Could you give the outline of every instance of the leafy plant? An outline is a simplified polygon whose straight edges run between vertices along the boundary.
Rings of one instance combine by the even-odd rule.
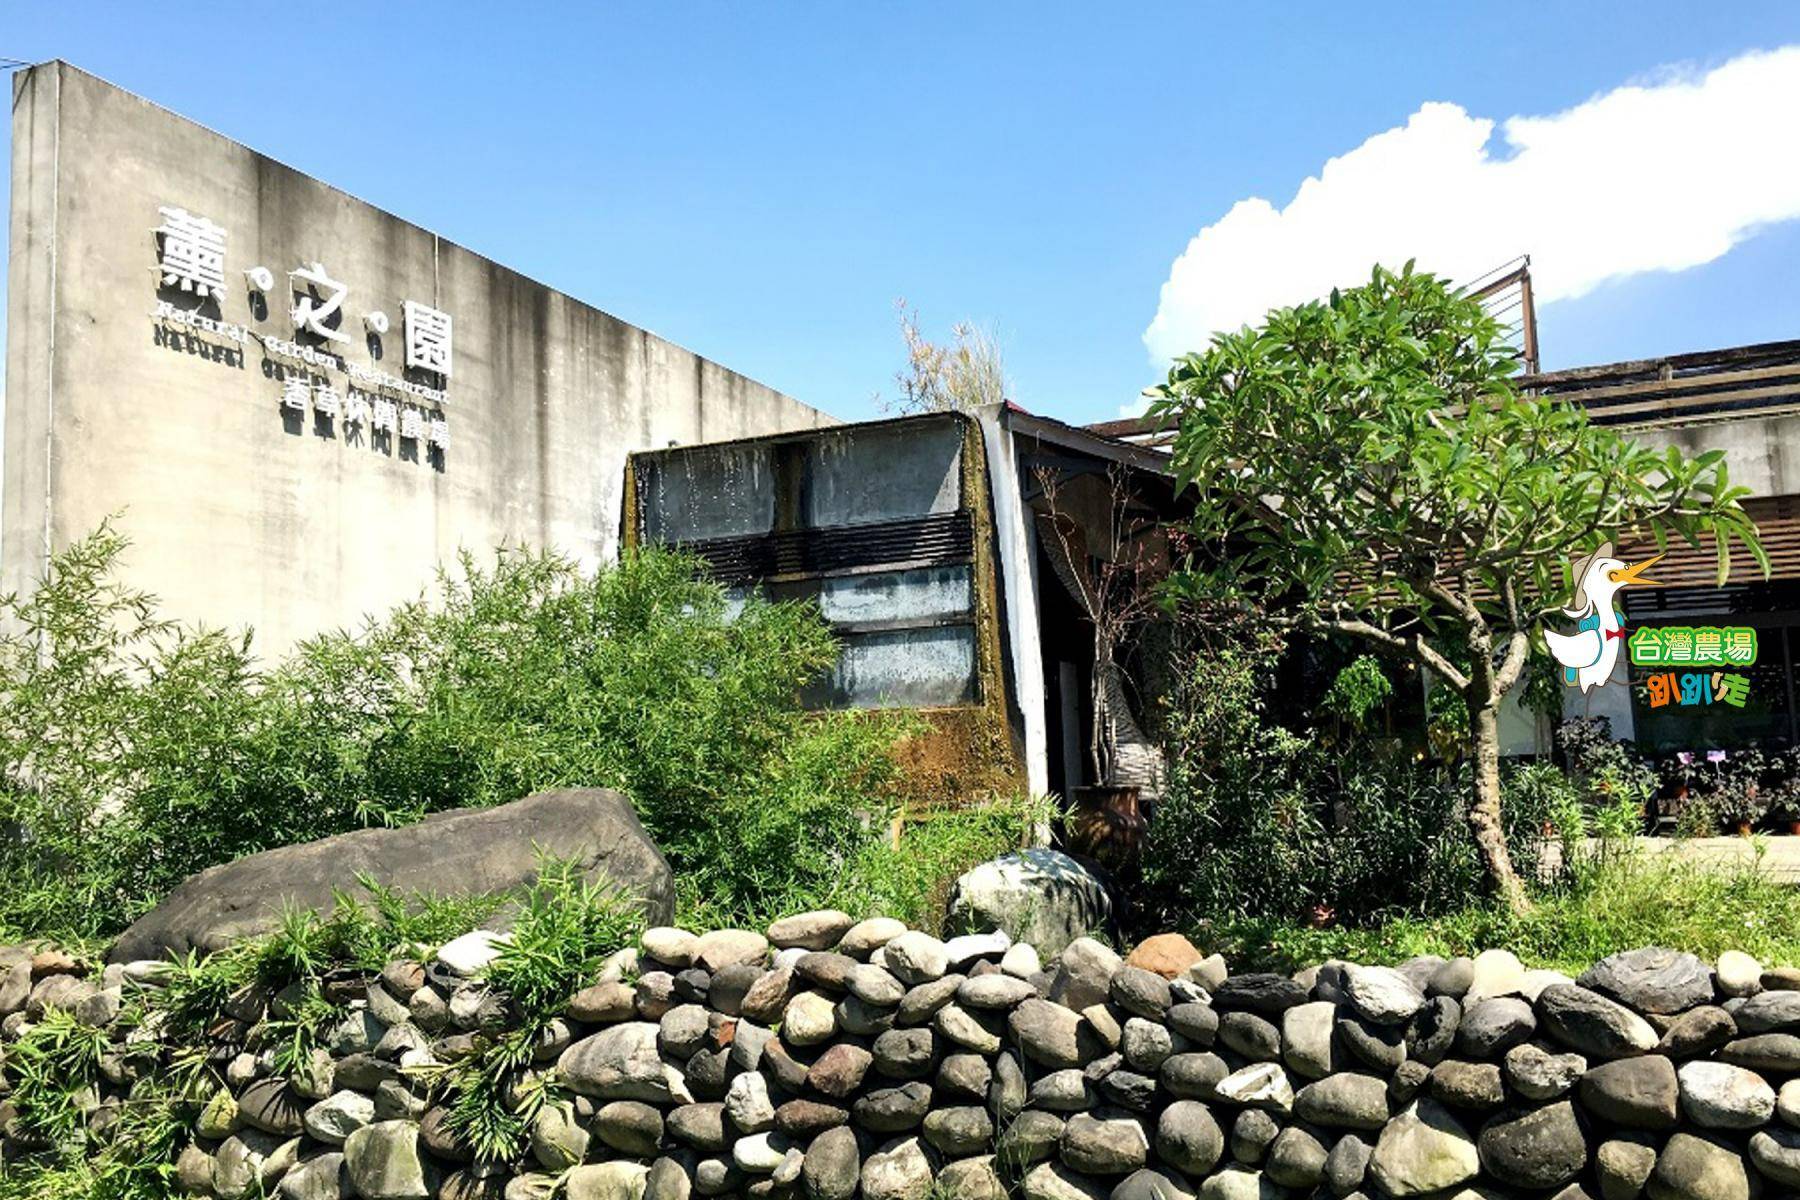
[[[1678,448],[1656,451],[1589,422],[1583,409],[1517,392],[1518,357],[1479,302],[1409,264],[1398,274],[1377,266],[1367,284],[1316,302],[1270,312],[1260,327],[1216,336],[1209,348],[1176,361],[1151,410],[1174,429],[1171,460],[1180,484],[1195,497],[1195,556],[1172,592],[1189,606],[1210,613],[1256,611],[1278,626],[1344,635],[1428,672],[1464,706],[1471,764],[1466,815],[1492,888],[1518,911],[1530,904],[1505,840],[1498,728],[1499,705],[1522,677],[1535,637],[1568,599],[1567,561],[1614,536],[1717,538],[1722,582],[1734,539],[1768,569],[1753,526],[1738,503],[1746,490],[1728,484],[1722,451],[1688,458]]]
[[[0,898],[0,931],[80,943],[115,932],[193,871],[253,852],[369,825],[401,825],[443,808],[500,804],[548,787],[607,785],[626,791],[684,883],[733,915],[781,907],[786,896],[829,884],[868,841],[867,815],[888,808],[897,773],[890,749],[908,727],[904,716],[805,712],[799,693],[835,661],[838,648],[813,606],[749,599],[738,605],[682,556],[649,550],[587,574],[556,554],[503,550],[486,566],[466,557],[435,592],[357,628],[321,634],[269,670],[259,670],[247,637],[179,627],[157,617],[154,599],[115,582],[125,541],[108,525],[58,553],[35,593],[1,599],[0,726],[0,868],[13,883]]]
[[[484,973],[485,981],[511,1003],[511,1018],[505,1030],[482,1040],[473,1056],[437,1073],[450,1091],[448,1127],[483,1161],[503,1161],[521,1153],[528,1128],[539,1107],[555,1098],[555,1081],[524,1079],[548,1022],[562,1010],[570,996],[596,976],[604,959],[636,941],[643,928],[641,905],[615,888],[587,880],[574,862],[543,857],[535,883],[525,892],[508,938]]]

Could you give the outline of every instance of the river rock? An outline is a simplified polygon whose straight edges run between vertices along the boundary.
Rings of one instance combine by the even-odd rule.
[[[1446,1109],[1429,1099],[1420,1099],[1382,1127],[1369,1163],[1369,1175],[1388,1196],[1407,1197],[1443,1191],[1466,1183],[1479,1173],[1480,1161],[1477,1146],[1457,1120]]]
[[[1483,1168],[1503,1184],[1535,1190],[1556,1188],[1576,1177],[1588,1161],[1588,1148],[1572,1103],[1565,1100],[1516,1114],[1504,1114],[1487,1124],[1476,1140]]]
[[[1654,1049],[1659,1040],[1658,1034],[1643,1018],[1622,1005],[1586,988],[1568,985],[1548,987],[1539,995],[1537,1007],[1543,1026],[1554,1039],[1590,1057],[1609,1059],[1644,1053]]]
[[[1751,1179],[1744,1160],[1737,1151],[1713,1139],[1684,1132],[1673,1134],[1660,1152],[1647,1184],[1650,1200],[1748,1200],[1752,1193]]]
[[[1601,993],[1641,1013],[1675,1014],[1700,1004],[1710,1003],[1714,995],[1713,973],[1708,965],[1694,955],[1661,947],[1648,947],[1611,955],[1588,969],[1577,980],[1578,985]]]
[[[1679,1071],[1680,1108],[1687,1119],[1704,1128],[1737,1129],[1756,1128],[1768,1122],[1775,1110],[1776,1093],[1761,1076],[1745,1068],[1721,1062],[1689,1061]]]

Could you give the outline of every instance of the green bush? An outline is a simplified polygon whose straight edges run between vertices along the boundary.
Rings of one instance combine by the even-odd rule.
[[[1164,796],[1154,809],[1144,852],[1143,926],[1181,928],[1201,919],[1331,920],[1363,924],[1393,912],[1432,913],[1459,907],[1483,890],[1483,872],[1464,817],[1470,791],[1463,763],[1428,762],[1369,736],[1334,742],[1324,730],[1343,718],[1339,685],[1326,692],[1316,726],[1287,712],[1295,727],[1275,720],[1269,712],[1270,665],[1281,649],[1274,643],[1226,643],[1193,652],[1184,659],[1162,717],[1171,772]],[[1514,861],[1525,878],[1538,878],[1546,825],[1556,828],[1566,795],[1544,773],[1507,772],[1505,815]],[[1361,690],[1374,693],[1362,668]]]
[[[13,831],[0,845],[8,889],[0,898],[0,931],[9,936],[102,937],[122,927],[193,871],[256,851],[369,825],[401,825],[443,808],[500,804],[545,787],[609,785],[627,792],[673,866],[687,906],[703,899],[720,918],[770,913],[837,883],[884,827],[896,770],[890,750],[905,720],[867,713],[812,714],[800,708],[800,690],[833,664],[838,648],[813,606],[751,599],[738,608],[684,556],[645,550],[589,575],[555,554],[503,550],[488,567],[467,559],[435,591],[355,629],[321,634],[266,671],[258,668],[248,636],[178,626],[157,617],[154,600],[116,582],[124,540],[106,526],[58,554],[33,595],[0,599],[0,817]]]

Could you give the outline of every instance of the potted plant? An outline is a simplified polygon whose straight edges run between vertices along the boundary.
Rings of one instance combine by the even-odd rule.
[[[1718,769],[1710,798],[1715,812],[1726,828],[1740,836],[1748,836],[1755,825],[1769,809],[1769,800],[1761,785],[1764,763],[1763,755],[1754,750],[1745,750],[1727,759],[1723,752],[1710,752],[1708,758]]]
[[[1768,815],[1773,825],[1780,831],[1800,837],[1800,750],[1790,749],[1776,757],[1770,780],[1767,785]]]

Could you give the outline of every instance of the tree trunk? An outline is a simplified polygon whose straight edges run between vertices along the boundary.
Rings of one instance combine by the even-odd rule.
[[[1473,747],[1474,801],[1467,815],[1489,880],[1496,893],[1514,913],[1529,912],[1532,904],[1512,864],[1503,829],[1499,764],[1499,697],[1494,698],[1479,706],[1471,696],[1468,700]]]

